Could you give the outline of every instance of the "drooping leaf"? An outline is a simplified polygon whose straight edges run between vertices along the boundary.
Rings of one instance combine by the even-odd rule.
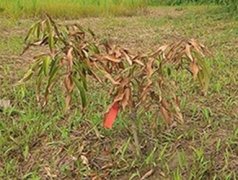
[[[201,69],[198,73],[198,79],[203,91],[204,95],[206,95],[208,90],[210,78],[210,71],[209,73],[208,68],[205,62],[203,61],[198,61],[198,63],[201,68]]]
[[[48,35],[48,39],[49,47],[52,54],[54,51],[55,44],[54,37],[54,32],[50,30]]]
[[[131,92],[130,88],[126,88],[124,92],[124,95],[122,100],[121,103],[123,110],[125,110],[126,106],[128,106],[129,103],[130,105],[131,96]]]
[[[20,84],[24,82],[25,82],[30,79],[33,74],[33,70],[30,68],[25,74],[21,80],[17,82],[19,83],[17,84]]]
[[[30,27],[28,32],[24,40],[25,44],[26,43],[31,39],[31,37],[35,35],[36,33],[35,34],[37,27],[38,29],[39,24],[38,26],[38,22],[34,24]]]
[[[178,97],[174,95],[174,98],[172,99],[172,103],[174,111],[175,111],[174,114],[177,121],[179,121],[179,123],[184,123],[184,119],[182,113],[181,112],[180,105]]]
[[[85,108],[87,104],[86,97],[86,95],[85,88],[84,88],[82,83],[75,77],[73,77],[73,80],[80,93],[82,103],[82,107]]]
[[[167,101],[164,99],[162,99],[160,109],[161,114],[166,122],[168,124],[172,124],[173,118],[169,109],[169,105]]]
[[[72,73],[68,74],[65,76],[64,83],[66,91],[65,104],[65,109],[66,111],[70,109],[71,102],[72,98],[72,92],[74,88],[74,82],[73,84],[72,74],[70,74]]]
[[[66,58],[67,58],[68,63],[68,67],[69,69],[67,70],[71,71],[72,70],[73,62],[73,58],[72,51],[73,53],[73,48],[71,47],[67,52]]]
[[[51,57],[50,56],[46,56],[45,58],[44,56],[43,63],[43,68],[45,76],[47,76],[49,71],[51,61]]]
[[[119,85],[121,83],[118,81],[114,80],[112,76],[108,73],[106,71],[104,72],[105,76],[104,74],[105,78],[109,79],[112,83],[113,84],[115,85]]]

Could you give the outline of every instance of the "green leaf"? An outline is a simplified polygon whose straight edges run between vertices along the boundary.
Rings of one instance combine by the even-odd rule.
[[[87,83],[86,78],[86,74],[82,74],[80,77],[82,81],[84,89],[87,90]]]
[[[207,94],[209,84],[210,80],[210,71],[209,73],[207,65],[203,60],[199,60],[198,63],[201,68],[201,69],[198,73],[198,79],[201,86],[205,94]]]
[[[46,20],[46,27],[45,32],[46,34],[50,32],[51,30],[52,32],[52,26],[49,20]]]
[[[29,30],[26,37],[25,36],[24,42],[27,42],[32,36],[32,34],[33,36],[36,30],[37,26],[38,23],[36,23],[32,25]]]
[[[91,44],[89,45],[91,46],[89,46],[93,53],[99,54],[100,52],[98,47],[93,43]]]
[[[40,62],[41,64],[42,60],[41,58],[39,58],[37,59],[36,60],[32,65],[31,68],[34,72],[35,71],[39,68]]]
[[[56,75],[57,71],[58,73],[59,67],[58,63],[59,59],[54,59],[51,64],[51,68],[49,73],[49,77],[48,84],[49,86],[51,84],[53,80]]]
[[[85,108],[87,104],[86,99],[86,94],[85,89],[81,83],[77,78],[73,77],[73,80],[80,93],[82,104],[83,108]]]
[[[38,22],[36,25],[35,32],[34,33],[38,40],[40,38],[41,26],[41,22]]]
[[[95,33],[89,28],[87,29],[89,33],[90,33],[92,37],[95,37]]]
[[[50,51],[53,52],[54,48],[55,43],[54,45],[55,42],[54,41],[54,36],[53,31],[50,31],[49,33],[48,40]]]
[[[51,57],[49,56],[47,56],[43,58],[43,68],[45,76],[47,76],[49,71],[49,67],[51,62]]]
[[[84,61],[79,60],[74,62],[76,68],[76,72],[80,75],[80,78],[82,81],[84,89],[87,90],[87,84],[86,75],[86,71],[87,67],[85,63],[82,62]]]
[[[22,83],[27,81],[28,80],[32,77],[34,71],[30,68],[25,74],[23,77],[18,83]]]
[[[24,148],[23,155],[25,159],[27,159],[29,155],[29,146],[26,144]]]

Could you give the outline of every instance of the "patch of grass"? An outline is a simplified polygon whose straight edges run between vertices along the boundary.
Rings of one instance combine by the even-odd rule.
[[[115,16],[122,15],[129,16],[137,13],[140,9],[145,7],[146,5],[145,1],[141,0],[121,0],[117,1],[113,0],[18,0],[14,1],[2,0],[0,2],[0,10],[1,8],[0,14],[5,15],[16,17],[31,17],[40,16],[46,13],[50,14],[51,16],[58,17],[71,18],[91,16],[100,16],[117,15]]]

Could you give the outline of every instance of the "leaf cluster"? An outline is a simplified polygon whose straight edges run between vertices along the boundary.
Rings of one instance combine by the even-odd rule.
[[[83,27],[77,24],[69,25],[58,25],[50,16],[46,16],[46,19],[33,24],[28,33],[25,40],[26,46],[23,53],[35,46],[42,46],[47,48],[46,52],[34,57],[34,61],[29,69],[19,83],[22,83],[28,80],[34,75],[36,78],[37,100],[44,107],[48,102],[48,97],[55,85],[62,84],[65,94],[65,106],[66,110],[70,109],[73,90],[78,89],[81,97],[82,107],[86,109],[86,95],[88,78],[92,77],[96,82],[103,83],[110,83],[111,87],[110,96],[113,100],[105,115],[104,122],[104,127],[111,128],[114,121],[120,109],[132,111],[141,107],[147,109],[154,105],[158,107],[160,113],[169,125],[175,120],[183,123],[183,117],[180,108],[179,97],[176,96],[176,82],[166,76],[164,72],[165,66],[169,64],[177,70],[185,67],[193,75],[194,79],[198,79],[204,93],[207,92],[209,81],[209,73],[204,61],[205,57],[208,52],[205,46],[193,39],[188,40],[184,39],[168,44],[159,47],[156,51],[140,54],[132,54],[130,50],[116,45],[107,41],[99,41],[91,30]],[[43,96],[40,95],[43,79],[47,81],[43,92]]]

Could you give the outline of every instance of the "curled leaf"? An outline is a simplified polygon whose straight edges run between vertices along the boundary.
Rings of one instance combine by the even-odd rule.
[[[121,83],[118,81],[114,80],[112,76],[110,74],[105,71],[104,70],[105,77],[111,81],[113,85],[118,85]]]
[[[169,109],[169,105],[167,101],[164,99],[162,99],[160,109],[161,114],[166,122],[168,124],[172,124],[173,117],[172,116]]]
[[[130,103],[131,93],[131,92],[130,88],[126,88],[124,92],[124,95],[122,100],[121,103],[123,110],[125,110],[126,106]]]

